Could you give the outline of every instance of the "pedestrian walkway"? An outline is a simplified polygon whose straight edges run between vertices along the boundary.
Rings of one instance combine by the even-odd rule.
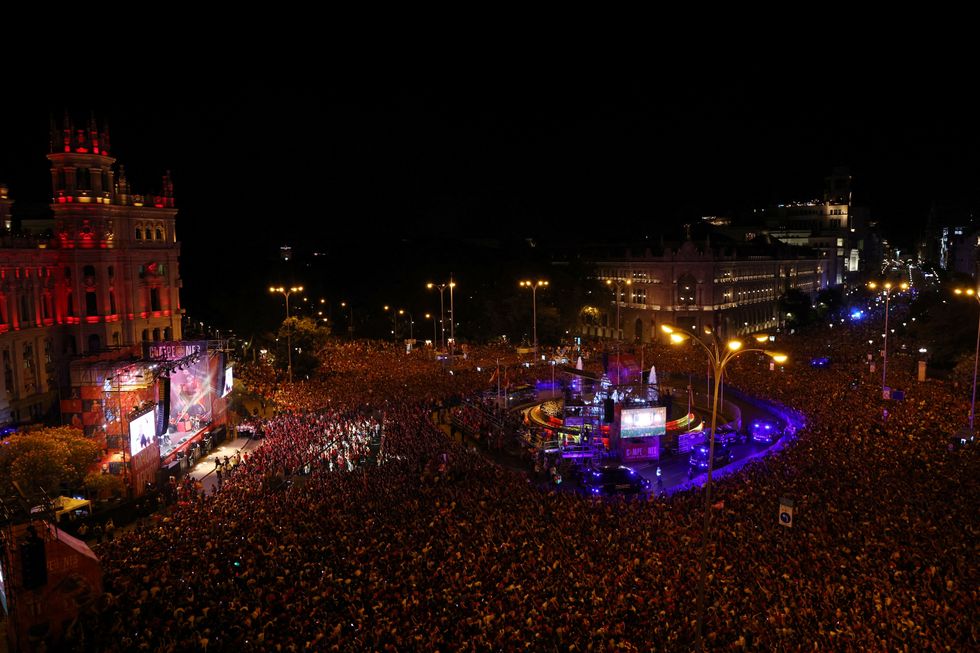
[[[215,461],[216,456],[224,462],[226,456],[230,462],[234,460],[236,453],[244,454],[261,446],[262,440],[256,440],[249,438],[239,437],[219,446],[197,462],[194,468],[189,471],[188,475],[196,481],[201,480],[204,492],[207,496],[212,492],[212,488],[218,484]]]

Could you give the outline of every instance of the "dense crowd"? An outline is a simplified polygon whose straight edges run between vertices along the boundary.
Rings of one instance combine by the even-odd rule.
[[[479,454],[455,444],[432,424],[433,411],[488,387],[488,371],[476,372],[474,360],[449,366],[417,353],[360,341],[330,347],[316,380],[267,388],[282,412],[265,425],[269,437],[218,494],[180,506],[152,527],[145,525],[96,548],[105,565],[105,603],[86,628],[74,628],[77,648],[104,651],[173,651],[638,650],[690,650],[693,641],[702,513],[700,490],[680,492],[667,501],[599,500],[568,492],[543,492],[522,473],[505,470]],[[747,353],[729,367],[731,384],[805,414],[806,425],[791,448],[750,464],[715,484],[717,507],[709,545],[707,645],[715,650],[966,651],[980,648],[976,447],[950,452],[945,445],[950,426],[964,421],[968,400],[941,381],[915,382],[910,359],[890,361],[888,378],[908,396],[883,408],[878,381],[866,365],[867,332],[835,330],[834,339],[790,339],[779,344],[795,361],[772,371],[762,358]],[[704,356],[694,349],[649,347],[642,355],[673,372],[704,372]],[[383,454],[371,464],[339,465],[338,456],[351,460],[375,425],[383,429]],[[799,515],[792,530],[777,525],[779,497],[794,497]],[[309,462],[316,459],[303,483],[270,485],[269,479]],[[832,369],[812,369],[804,362],[819,351],[833,356]]]

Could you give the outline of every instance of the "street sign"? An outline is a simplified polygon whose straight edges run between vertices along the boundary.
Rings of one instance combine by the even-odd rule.
[[[791,499],[783,496],[780,500],[778,515],[778,520],[779,524],[788,527],[792,527],[794,515],[794,501]]]

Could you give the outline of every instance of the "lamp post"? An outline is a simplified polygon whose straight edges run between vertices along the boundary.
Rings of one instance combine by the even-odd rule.
[[[353,307],[348,305],[347,301],[341,301],[340,304],[341,308],[347,308],[348,310],[349,323],[348,327],[349,339],[353,339],[354,324],[353,323]]]
[[[529,280],[519,281],[519,287],[530,288],[532,292],[532,312],[533,344],[535,355],[537,355],[538,347],[538,341],[536,331],[536,290],[540,287],[547,287],[550,283],[545,280],[539,280],[535,282]]]
[[[632,284],[632,280],[628,279],[624,280],[620,279],[607,279],[606,284],[611,288],[615,287],[616,307],[616,339],[621,340],[620,307],[620,303],[621,289],[623,285],[629,286]]]
[[[607,279],[606,282],[607,286],[615,287],[616,315],[616,329],[617,351],[617,386],[621,381],[620,377],[621,371],[620,344],[621,336],[620,309],[620,301],[621,289],[623,285],[630,286],[633,280]]]
[[[283,294],[285,298],[286,316],[286,320],[290,319],[289,302],[289,298],[291,294],[304,291],[302,286],[294,286],[287,288],[280,286],[278,287],[270,287],[268,292]],[[291,330],[287,329],[287,361],[288,379],[291,384],[293,380],[291,356],[292,351],[291,342]]]
[[[409,318],[410,332],[410,340],[414,340],[413,328],[414,320],[412,314],[408,311],[404,309],[399,309],[397,314],[402,315],[407,314]]]
[[[980,360],[980,320],[978,320],[978,325],[977,340],[975,356],[973,382],[972,387],[971,406],[969,422],[969,427],[972,435],[974,427],[975,405],[977,381],[978,360]],[[980,294],[972,288],[967,289],[954,289],[955,294],[971,296],[980,303]]]
[[[401,311],[396,311],[391,309],[390,305],[384,305],[382,309],[386,312],[391,311],[392,313],[393,324],[393,328],[392,332],[394,340],[397,340],[398,334],[398,325],[397,318],[400,312]]]
[[[450,342],[455,346],[454,331],[454,323],[455,319],[453,299],[453,289],[456,285],[451,275],[449,282],[438,284],[430,282],[425,285],[429,289],[438,289],[440,293],[440,321],[442,337],[442,348],[446,349],[445,332],[444,305],[444,290],[448,288],[450,291]]]
[[[739,340],[733,339],[722,345],[714,333],[710,347],[688,331],[662,324],[662,330],[669,335],[671,344],[680,344],[690,339],[699,344],[708,356],[709,365],[714,374],[711,423],[709,442],[707,479],[705,484],[704,503],[704,514],[697,603],[697,621],[696,650],[703,650],[703,641],[702,637],[707,577],[707,541],[711,520],[711,488],[714,458],[713,459],[720,389],[725,368],[730,361],[743,353],[752,352],[764,353],[780,364],[788,360],[785,354],[759,348],[743,348],[743,343]],[[758,337],[757,342],[763,342]]]
[[[452,345],[452,350],[454,354],[456,343],[454,333],[455,320],[453,290],[456,285],[451,276],[448,284],[450,292],[450,317],[451,321],[450,326],[450,341]]]
[[[438,342],[436,326],[436,322],[434,314],[425,313],[425,319],[432,319],[433,325],[433,346],[435,347],[436,343]]]
[[[883,362],[882,381],[882,395],[883,399],[886,386],[887,358],[888,321],[889,315],[889,311],[890,293],[893,286],[890,282],[886,282],[880,285],[882,286],[886,304],[885,309]],[[872,282],[867,285],[871,290],[876,290],[879,284]],[[898,285],[901,290],[907,290],[908,284],[904,282]]]

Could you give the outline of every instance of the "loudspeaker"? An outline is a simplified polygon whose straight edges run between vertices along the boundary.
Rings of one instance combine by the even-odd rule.
[[[37,537],[32,537],[21,543],[20,549],[23,585],[24,589],[34,589],[44,586],[47,582],[46,555],[44,541]]]
[[[604,401],[604,423],[612,423],[614,420],[614,402],[612,398],[606,398]]]

